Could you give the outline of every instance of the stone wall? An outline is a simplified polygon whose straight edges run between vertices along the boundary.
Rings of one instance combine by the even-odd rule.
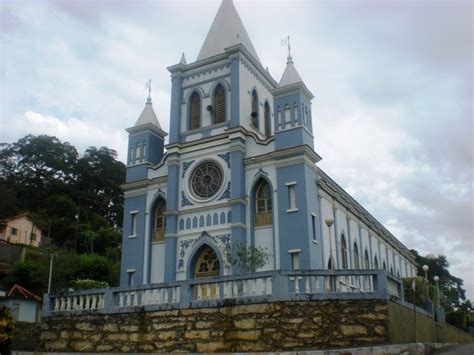
[[[474,339],[470,334],[450,325],[446,323],[435,323],[432,317],[417,313],[416,318],[416,341],[428,343],[453,343],[472,342]],[[392,343],[406,343],[415,342],[414,336],[414,313],[412,308],[393,302],[388,302],[389,328],[389,337]]]
[[[41,332],[41,324],[39,323],[15,322],[16,330],[11,346],[12,350],[31,351],[35,351],[39,349]]]
[[[77,316],[44,318],[41,345],[41,350],[52,351],[109,352],[166,352],[170,351],[213,352],[274,351],[351,346],[383,343],[388,341],[388,307],[386,301],[370,300],[345,301],[340,300],[318,301],[281,302],[258,304],[148,312],[140,311],[133,313],[104,315],[96,314]]]

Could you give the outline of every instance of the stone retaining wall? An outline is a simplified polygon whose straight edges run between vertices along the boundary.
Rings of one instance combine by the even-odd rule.
[[[340,300],[324,301],[277,302],[273,303],[149,312],[139,311],[132,313],[106,315],[94,314],[81,316],[57,317],[48,317],[43,319],[43,330],[41,339],[41,349],[47,351],[109,352],[167,352],[171,351],[212,352],[276,351],[318,348],[335,348],[388,342],[388,307],[386,301],[370,300],[345,301]]]

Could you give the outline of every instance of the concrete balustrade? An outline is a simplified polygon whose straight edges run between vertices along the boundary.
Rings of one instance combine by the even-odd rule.
[[[99,313],[108,314],[132,311],[139,307],[143,307],[148,310],[171,309],[219,305],[226,302],[241,303],[250,303],[313,299],[381,299],[396,298],[403,301],[403,289],[401,280],[382,270],[294,270],[290,271],[272,271],[232,276],[223,276],[149,285],[136,287],[99,289],[79,291],[62,294],[44,295],[43,316],[67,314],[72,313],[76,314]]]

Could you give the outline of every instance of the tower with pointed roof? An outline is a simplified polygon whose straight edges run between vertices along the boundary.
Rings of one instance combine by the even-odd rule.
[[[313,97],[296,68],[290,52],[282,78],[277,82],[262,65],[254,47],[232,0],[223,0],[195,61],[188,63],[183,54],[177,64],[168,67],[171,77],[170,133],[165,155],[163,145],[166,134],[161,128],[149,98],[142,113],[134,126],[129,129],[129,152],[126,183],[124,187],[125,203],[120,286],[132,286],[234,275],[249,271],[260,272],[298,269],[311,270],[319,269],[373,267],[380,259],[404,276],[414,274],[414,264],[409,252],[366,211],[317,166],[321,158],[314,149],[311,101]],[[264,250],[264,263],[248,267],[237,261],[241,253],[245,251]],[[208,293],[220,294],[209,285]]]

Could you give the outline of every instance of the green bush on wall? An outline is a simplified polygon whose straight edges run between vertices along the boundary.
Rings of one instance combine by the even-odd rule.
[[[412,286],[413,281],[415,281],[416,288],[415,295],[416,299],[415,300],[415,304],[423,309],[427,300],[427,294],[430,290],[430,287],[428,283],[425,278],[418,276],[412,277],[403,278],[404,297],[407,302],[413,303],[414,293]]]

